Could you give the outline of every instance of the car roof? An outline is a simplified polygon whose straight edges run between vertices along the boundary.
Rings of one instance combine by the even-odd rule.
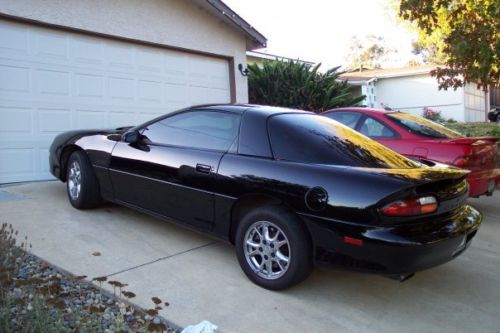
[[[324,113],[335,112],[355,111],[359,112],[368,113],[381,113],[385,114],[389,113],[398,112],[395,110],[375,109],[375,108],[355,107],[342,107],[340,108],[331,109],[329,110],[324,112]]]
[[[312,113],[312,112],[301,110],[283,107],[279,107],[263,105],[249,104],[204,104],[202,105],[196,105],[189,108],[192,109],[205,109],[222,111],[226,111],[238,113],[252,113],[259,114],[263,116],[267,117],[274,114],[285,113]]]

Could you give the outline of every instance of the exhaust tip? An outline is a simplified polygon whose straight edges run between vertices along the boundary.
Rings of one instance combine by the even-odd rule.
[[[404,282],[409,279],[415,275],[415,273],[410,273],[408,274],[392,275],[386,276],[389,278],[400,282]]]

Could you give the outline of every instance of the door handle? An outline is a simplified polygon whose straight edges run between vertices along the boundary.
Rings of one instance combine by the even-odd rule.
[[[197,164],[196,167],[196,171],[200,172],[201,173],[209,174],[211,173],[213,169],[212,166],[203,164]]]

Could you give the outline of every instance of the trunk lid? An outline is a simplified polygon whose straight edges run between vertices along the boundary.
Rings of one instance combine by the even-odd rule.
[[[417,198],[427,196],[434,196],[438,202],[438,210],[430,214],[412,217],[398,218],[382,216],[382,221],[391,223],[396,222],[422,219],[422,217],[439,215],[451,212],[464,205],[467,198],[469,188],[466,178],[470,171],[451,167],[437,162],[435,166],[423,166],[419,168],[411,169],[373,169],[364,171],[378,174],[386,177],[403,181],[408,185],[402,187],[397,191],[389,195],[377,203],[376,207],[381,208],[392,202],[409,198]]]

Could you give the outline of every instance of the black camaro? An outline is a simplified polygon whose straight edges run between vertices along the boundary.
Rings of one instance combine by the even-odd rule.
[[[426,162],[412,161],[335,121],[309,112],[273,107],[245,105],[206,105],[192,107],[168,114],[133,128],[119,128],[115,130],[85,130],[66,132],[56,137],[50,149],[50,169],[55,176],[67,184],[68,197],[73,206],[80,209],[96,207],[102,200],[110,201],[190,227],[235,244],[237,256],[242,269],[253,282],[268,289],[282,289],[298,283],[307,277],[314,265],[329,265],[405,279],[414,272],[447,262],[462,253],[469,245],[481,222],[481,214],[465,203],[468,189],[464,171]]]

